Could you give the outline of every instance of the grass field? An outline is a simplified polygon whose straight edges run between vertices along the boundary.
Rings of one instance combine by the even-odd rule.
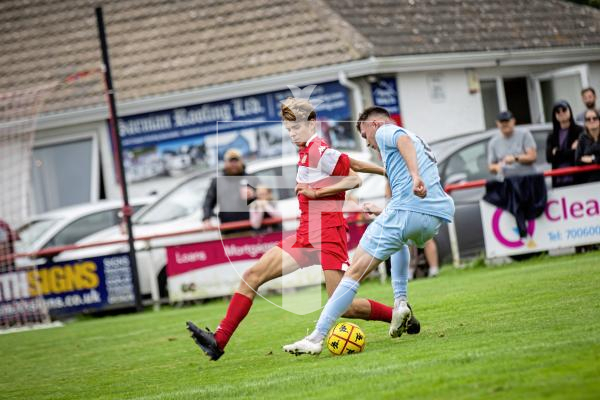
[[[387,337],[387,323],[357,321],[368,336],[365,353],[335,358],[326,351],[318,357],[294,357],[281,351],[281,345],[300,338],[313,326],[318,313],[300,316],[281,310],[262,299],[258,300],[219,361],[209,362],[190,339],[184,327],[187,318],[215,328],[226,309],[226,302],[219,301],[199,306],[77,321],[60,328],[0,336],[0,398],[31,399],[106,399],[319,398],[342,399],[364,398],[451,399],[513,398],[518,399],[552,398],[563,399],[600,399],[600,252],[583,255],[540,259],[498,267],[483,267],[458,270],[446,267],[439,278],[415,281],[408,286],[414,309],[422,324],[421,334],[393,340]],[[372,280],[362,286],[359,294],[390,303],[391,287]]]

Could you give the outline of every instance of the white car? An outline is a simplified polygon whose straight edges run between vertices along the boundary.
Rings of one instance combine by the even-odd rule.
[[[208,171],[185,180],[161,197],[151,206],[141,211],[134,219],[134,232],[140,288],[142,295],[150,295],[154,300],[167,297],[167,276],[166,272],[167,258],[166,246],[197,243],[219,239],[221,234],[217,231],[198,232],[203,216],[202,208],[206,192],[215,171]],[[299,216],[299,204],[294,190],[297,167],[297,154],[268,160],[257,161],[249,164],[246,169],[248,174],[259,177],[261,185],[278,188],[273,190],[273,196],[284,220],[283,230],[294,230],[298,225],[294,217]],[[56,261],[88,258],[110,254],[123,253],[128,251],[127,243],[79,249],[62,253]],[[127,239],[117,226],[87,237],[78,244]],[[369,153],[351,153],[351,157],[364,160],[369,158]],[[168,234],[182,232],[174,237]]]
[[[89,235],[120,223],[121,219],[120,214],[123,202],[119,200],[102,200],[97,202],[64,207],[34,216],[26,223],[17,230],[18,239],[15,243],[15,252],[20,253],[31,253],[51,247],[55,247],[71,245]],[[134,198],[129,202],[135,212],[156,199],[153,197]],[[21,265],[32,263],[26,258],[18,258],[16,264]]]

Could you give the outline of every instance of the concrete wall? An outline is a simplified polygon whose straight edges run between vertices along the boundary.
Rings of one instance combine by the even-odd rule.
[[[464,133],[480,131],[484,129],[483,111],[480,92],[470,94],[467,79],[467,72],[463,69],[440,72],[414,73],[404,73],[398,74],[397,81],[400,100],[400,106],[405,127],[427,140],[431,141]]]
[[[600,96],[600,62],[597,62],[593,63],[589,63],[589,86],[593,87],[595,90],[597,95]],[[597,105],[600,106],[600,102],[597,102]]]
[[[485,129],[483,105],[480,92],[470,93],[465,69],[436,72],[398,73],[397,78],[401,112],[405,127],[429,141],[440,139],[466,133],[481,131]],[[533,122],[539,122],[537,99],[533,86],[533,78],[557,70],[576,66],[581,64],[547,64],[543,65],[519,66],[502,66],[478,69],[475,71],[480,80],[487,79],[519,77],[528,77],[530,108]],[[557,98],[564,98],[570,101],[576,112],[582,107],[578,88],[569,87],[576,77],[563,77],[555,80],[555,89]],[[600,96],[600,62],[588,63],[588,73],[589,85],[595,88]]]

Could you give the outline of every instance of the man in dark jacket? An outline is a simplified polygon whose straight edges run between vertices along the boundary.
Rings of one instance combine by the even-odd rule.
[[[546,153],[546,159],[552,166],[553,169],[575,166],[575,150],[577,147],[577,140],[584,129],[575,123],[571,107],[568,102],[561,100],[554,104],[552,112],[553,131],[547,136]],[[573,175],[560,176],[552,177],[552,181],[553,187],[567,186],[576,183]]]
[[[213,178],[206,195],[203,207],[203,223],[206,228],[214,227],[210,220],[215,214],[214,210],[217,205],[219,207],[218,218],[221,223],[241,221],[248,221],[248,227],[246,228],[225,231],[222,233],[230,233],[251,230],[249,223],[249,209],[248,205],[255,197],[254,188],[257,182],[255,177],[248,176],[245,171],[245,167],[242,156],[240,151],[232,148],[225,152],[224,159],[223,177]]]

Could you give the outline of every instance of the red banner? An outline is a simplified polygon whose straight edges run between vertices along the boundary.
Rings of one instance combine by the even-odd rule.
[[[294,231],[288,231],[264,234],[197,243],[167,247],[167,276],[171,277],[195,270],[227,263],[247,260],[258,259],[281,240],[295,233]],[[366,224],[351,224],[348,233],[348,250],[354,249],[358,244],[367,226]]]

